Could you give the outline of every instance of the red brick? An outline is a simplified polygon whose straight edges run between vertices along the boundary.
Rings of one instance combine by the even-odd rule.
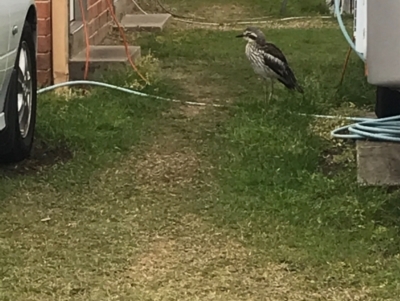
[[[100,11],[103,12],[109,10],[109,8],[107,0],[102,0],[101,3],[100,7]]]
[[[37,73],[37,78],[38,86],[41,87],[51,84],[52,78],[52,71],[50,70],[38,70]]]
[[[52,78],[52,57],[51,52],[52,44],[51,35],[52,31],[51,24],[51,0],[36,0],[37,13],[38,21],[38,43],[37,66],[37,79],[39,86],[51,84]]]
[[[50,52],[52,48],[52,44],[51,35],[46,35],[48,36],[38,36],[37,40],[38,44],[38,50],[37,48],[38,53],[43,53]]]
[[[88,0],[87,5],[88,3],[88,7],[89,7],[97,3],[98,2],[102,1],[100,0]]]
[[[104,38],[103,36],[104,32],[103,27],[110,22],[110,17],[107,0],[87,0],[93,5],[89,7],[88,31],[89,33],[89,39],[91,44],[97,44]]]
[[[94,32],[90,37],[89,35],[89,41],[90,45],[95,45],[97,44],[95,38],[98,33],[98,31]]]
[[[43,36],[51,34],[51,19],[49,18],[45,19],[38,19],[38,34],[39,36]]]
[[[97,30],[103,25],[105,24],[101,24],[101,20],[100,16],[97,16],[95,20],[95,26]]]
[[[89,7],[88,8],[88,20],[86,21],[90,21],[97,17],[99,15],[100,11],[99,11],[101,3],[99,2]]]
[[[90,22],[89,21],[87,26],[88,28],[88,33],[89,37],[93,35],[93,33],[97,31],[96,24],[96,22],[95,22],[97,18],[94,18],[96,19],[92,19]]]
[[[100,22],[100,26],[102,26],[106,24],[110,21],[109,17],[109,13],[108,10],[104,11],[99,17]]]
[[[102,13],[98,16],[90,21],[88,24],[89,32],[89,36],[92,36],[94,32],[98,31],[101,28],[109,22],[109,19],[108,10]]]
[[[49,52],[45,53],[38,53],[37,56],[37,69],[42,71],[51,69],[51,53]]]
[[[38,0],[36,1],[37,13],[37,17],[40,19],[45,19],[51,17],[51,7],[50,0],[44,0],[38,1]]]

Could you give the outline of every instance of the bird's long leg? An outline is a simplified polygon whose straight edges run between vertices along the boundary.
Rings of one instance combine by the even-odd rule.
[[[265,95],[265,100],[267,103],[268,100],[268,96],[267,98],[268,93],[267,84],[268,84],[268,80],[266,79],[264,79],[264,83]]]
[[[269,97],[269,99],[270,101],[273,95],[274,89],[274,81],[271,77],[270,81],[271,79],[271,83],[270,88],[271,86]]]

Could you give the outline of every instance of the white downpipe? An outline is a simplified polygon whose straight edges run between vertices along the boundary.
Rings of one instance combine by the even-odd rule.
[[[356,51],[362,54],[365,59],[367,56],[367,0],[355,0],[355,20],[354,29],[355,47]]]

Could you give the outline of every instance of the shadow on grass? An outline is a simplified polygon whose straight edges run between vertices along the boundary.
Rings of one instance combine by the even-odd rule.
[[[73,157],[73,153],[68,147],[66,143],[62,142],[58,144],[54,145],[49,145],[37,134],[31,154],[29,158],[21,162],[16,164],[12,164],[0,165],[0,177],[7,177],[11,178],[19,176],[27,176],[36,175],[53,166],[65,164],[70,161]]]

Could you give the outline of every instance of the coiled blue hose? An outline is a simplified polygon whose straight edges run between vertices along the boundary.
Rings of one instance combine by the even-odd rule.
[[[361,140],[370,139],[374,140],[396,142],[400,142],[400,116],[395,116],[391,117],[377,119],[367,118],[354,118],[350,120],[358,120],[359,122],[349,125],[341,127],[336,129],[331,132],[331,136],[335,138]],[[344,134],[345,130],[349,132],[348,134]]]

